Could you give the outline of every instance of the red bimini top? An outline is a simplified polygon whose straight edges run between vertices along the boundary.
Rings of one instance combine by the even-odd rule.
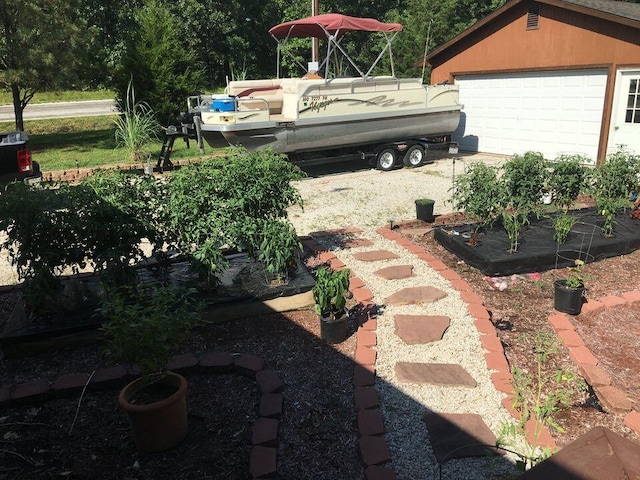
[[[337,34],[340,35],[346,32],[355,31],[384,32],[397,32],[403,29],[402,25],[397,23],[383,23],[371,18],[362,18],[352,17],[340,14],[329,13],[286,22],[273,27],[268,31],[271,35],[278,38],[293,37],[308,37],[325,38],[328,33],[333,35]]]

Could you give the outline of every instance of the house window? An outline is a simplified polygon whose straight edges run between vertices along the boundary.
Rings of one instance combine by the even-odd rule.
[[[527,20],[526,29],[529,30],[535,30],[539,28],[539,12],[540,8],[539,5],[535,5],[528,8]]]
[[[640,79],[631,79],[630,84],[626,110],[625,123],[640,123]]]

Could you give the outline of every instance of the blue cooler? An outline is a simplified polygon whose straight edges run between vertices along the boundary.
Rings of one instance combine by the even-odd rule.
[[[235,103],[235,98],[232,97],[213,99],[213,111],[218,112],[231,112],[236,110]]]

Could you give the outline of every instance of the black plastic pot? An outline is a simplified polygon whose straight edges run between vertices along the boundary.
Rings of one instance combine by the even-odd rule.
[[[568,287],[565,279],[562,279],[554,281],[554,308],[558,311],[572,315],[577,315],[580,313],[584,297],[584,286],[578,288]]]
[[[333,320],[320,316],[319,315],[320,324],[321,338],[328,343],[335,344],[341,343],[347,339],[348,315],[344,314],[340,318]]]
[[[420,199],[415,201],[416,209],[416,218],[423,221],[428,222],[433,222],[434,218],[433,211],[434,213],[434,205],[435,201],[430,199]]]

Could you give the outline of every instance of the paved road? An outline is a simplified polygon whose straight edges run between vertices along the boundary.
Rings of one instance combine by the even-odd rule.
[[[91,101],[67,102],[30,104],[24,109],[24,119],[28,120],[58,118],[86,116],[93,116],[113,114],[116,110],[115,105],[113,100],[95,100]],[[13,105],[4,105],[0,107],[0,121],[5,122],[15,120],[13,109]]]

